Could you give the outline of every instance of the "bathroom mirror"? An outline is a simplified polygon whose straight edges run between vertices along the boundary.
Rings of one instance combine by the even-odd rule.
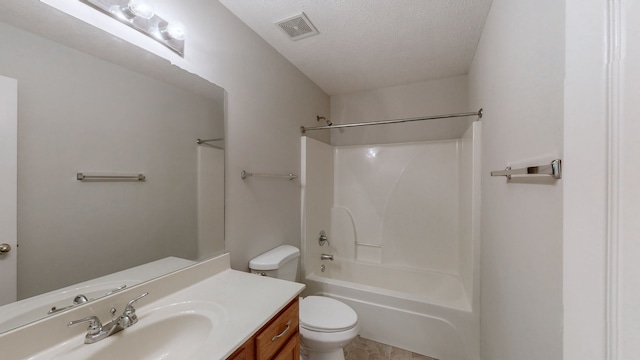
[[[170,272],[224,252],[224,89],[172,65],[167,61],[127,43],[37,1],[10,0],[0,3],[0,37],[3,48],[0,58],[0,75],[18,80],[18,96],[17,285],[17,302],[0,306],[0,333],[73,306],[73,298],[81,295],[90,300]],[[134,176],[130,178],[79,178],[83,175]]]

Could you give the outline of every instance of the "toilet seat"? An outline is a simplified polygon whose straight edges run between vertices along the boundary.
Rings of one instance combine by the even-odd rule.
[[[348,330],[354,328],[357,324],[358,317],[355,311],[347,305],[334,299],[322,296],[309,296],[301,300],[299,310],[300,326],[310,331],[325,332],[339,332]]]

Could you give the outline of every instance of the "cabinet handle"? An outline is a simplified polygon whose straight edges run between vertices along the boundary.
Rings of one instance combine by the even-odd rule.
[[[282,333],[279,334],[274,336],[271,340],[273,342],[280,338],[286,334],[290,328],[291,322],[291,320],[289,320],[285,329]]]

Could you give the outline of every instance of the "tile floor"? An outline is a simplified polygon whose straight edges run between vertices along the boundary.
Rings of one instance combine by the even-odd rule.
[[[357,338],[344,348],[345,356],[345,360],[426,360],[439,360],[437,359],[414,353],[388,345],[380,343],[358,336]]]

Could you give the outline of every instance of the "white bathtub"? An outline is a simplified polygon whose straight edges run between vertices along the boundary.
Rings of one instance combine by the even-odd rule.
[[[321,295],[335,298],[351,306],[357,313],[362,326],[361,336],[372,340],[443,360],[478,360],[477,317],[471,311],[471,306],[456,275],[382,266],[337,259],[328,265],[326,271],[307,274],[305,281],[307,287],[305,294]]]

